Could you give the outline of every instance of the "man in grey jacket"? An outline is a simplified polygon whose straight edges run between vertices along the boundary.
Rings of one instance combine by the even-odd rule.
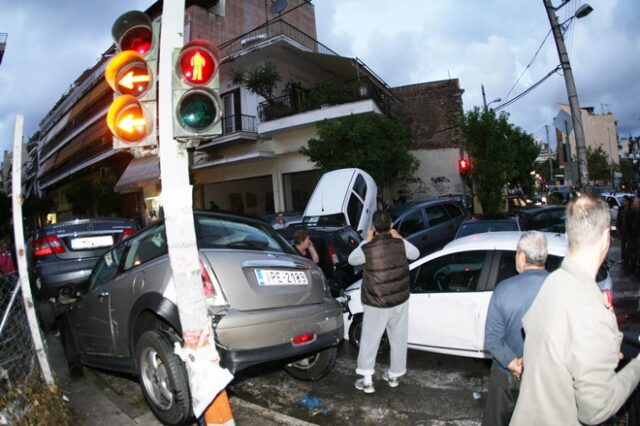
[[[376,356],[381,338],[386,328],[391,349],[389,370],[382,378],[392,387],[399,386],[398,378],[406,373],[406,365],[408,330],[408,308],[410,289],[408,259],[416,259],[419,255],[419,250],[409,242],[403,239],[397,231],[393,229],[390,215],[385,211],[379,210],[374,213],[372,220],[373,228],[369,230],[364,241],[350,255],[348,260],[351,265],[364,265],[361,293],[363,308],[363,319],[356,373],[361,376],[355,383],[356,389],[372,394],[375,390],[372,379],[374,372]]]
[[[534,300],[548,273],[544,268],[548,252],[548,242],[543,233],[536,231],[528,231],[523,233],[518,242],[515,258],[516,269],[519,274],[500,282],[493,293],[490,301],[485,328],[485,347],[491,354],[493,358],[488,387],[488,395],[483,417],[483,426],[508,426],[519,394],[524,339],[522,332],[522,319]]]
[[[608,251],[610,240],[609,230],[610,218],[609,208],[601,198],[587,193],[570,202],[567,207],[566,229],[569,251],[560,268],[549,275],[523,320],[525,336],[523,364],[524,368],[519,395],[511,425],[573,425],[602,423],[618,411],[640,381],[640,360],[634,357],[622,370],[616,372],[622,336],[618,329],[614,313],[609,310],[595,281],[596,274]]]

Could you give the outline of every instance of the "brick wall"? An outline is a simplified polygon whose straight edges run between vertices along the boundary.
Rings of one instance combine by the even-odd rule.
[[[409,127],[411,143],[410,149],[422,149],[455,148],[461,146],[463,139],[460,124],[463,115],[462,98],[463,91],[460,87],[457,79],[415,84],[391,89],[403,102],[393,105],[392,110],[395,116],[400,117]]]
[[[210,39],[219,44],[248,32],[265,23],[267,19],[277,19],[281,16],[283,20],[315,39],[316,35],[315,13],[313,4],[305,4],[289,13],[285,13],[306,1],[302,0],[288,0],[287,7],[281,15],[270,13],[269,8],[272,2],[263,0],[226,0],[224,17],[219,16],[200,6],[194,5],[187,8],[185,24],[185,31],[188,31],[190,40],[201,38]]]

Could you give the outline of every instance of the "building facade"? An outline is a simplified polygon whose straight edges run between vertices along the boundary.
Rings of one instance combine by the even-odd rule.
[[[299,151],[309,139],[317,137],[317,123],[356,114],[389,114],[407,123],[410,129],[412,148],[422,165],[412,182],[398,182],[398,188],[386,189],[390,201],[399,187],[409,185],[415,199],[452,192],[462,192],[462,182],[457,173],[456,161],[460,154],[461,134],[458,124],[462,113],[461,90],[456,80],[413,85],[393,89],[358,59],[340,56],[316,40],[314,5],[303,0],[290,0],[286,9],[277,11],[261,0],[231,1],[187,1],[185,16],[185,42],[202,37],[218,41],[220,52],[220,93],[223,103],[222,135],[201,143],[191,154],[191,175],[194,193],[194,207],[202,209],[217,208],[258,216],[280,210],[303,210],[320,176],[319,171]],[[161,187],[158,157],[131,158],[130,153],[112,150],[112,138],[106,126],[106,112],[114,96],[103,78],[105,66],[113,53],[113,47],[106,51],[96,65],[81,75],[41,122],[38,136],[37,187],[41,194],[52,200],[57,220],[69,219],[78,215],[69,196],[83,186],[88,192],[111,184],[117,192],[117,206],[112,205],[115,214],[136,218],[143,224],[152,211],[161,209]],[[263,66],[268,63],[274,65],[280,77],[271,99],[265,99],[234,83],[234,76],[239,71]],[[146,11],[153,19],[160,19],[161,7],[157,2]],[[110,214],[106,210],[83,214]]]

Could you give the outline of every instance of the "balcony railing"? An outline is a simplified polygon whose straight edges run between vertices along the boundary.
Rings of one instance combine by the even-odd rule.
[[[237,132],[249,132],[256,133],[257,131],[256,117],[254,116],[242,114],[236,114],[223,117],[222,122],[223,135],[225,135]]]
[[[258,106],[258,113],[260,120],[264,122],[318,109],[325,106],[338,105],[359,101],[365,99],[372,99],[380,105],[384,105],[384,98],[377,88],[365,78],[359,80],[345,81],[334,80],[320,84],[308,91],[299,91],[262,102]]]
[[[313,52],[338,56],[338,54],[329,48],[293,26],[282,20],[276,20],[264,24],[249,32],[222,43],[219,47],[223,58],[230,56],[235,53],[251,46],[278,36],[283,35],[305,47]]]

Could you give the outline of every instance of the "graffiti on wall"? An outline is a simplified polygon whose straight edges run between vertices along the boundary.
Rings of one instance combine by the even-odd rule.
[[[431,177],[431,182],[433,186],[436,195],[441,195],[445,194],[450,193],[450,180],[445,176]]]

